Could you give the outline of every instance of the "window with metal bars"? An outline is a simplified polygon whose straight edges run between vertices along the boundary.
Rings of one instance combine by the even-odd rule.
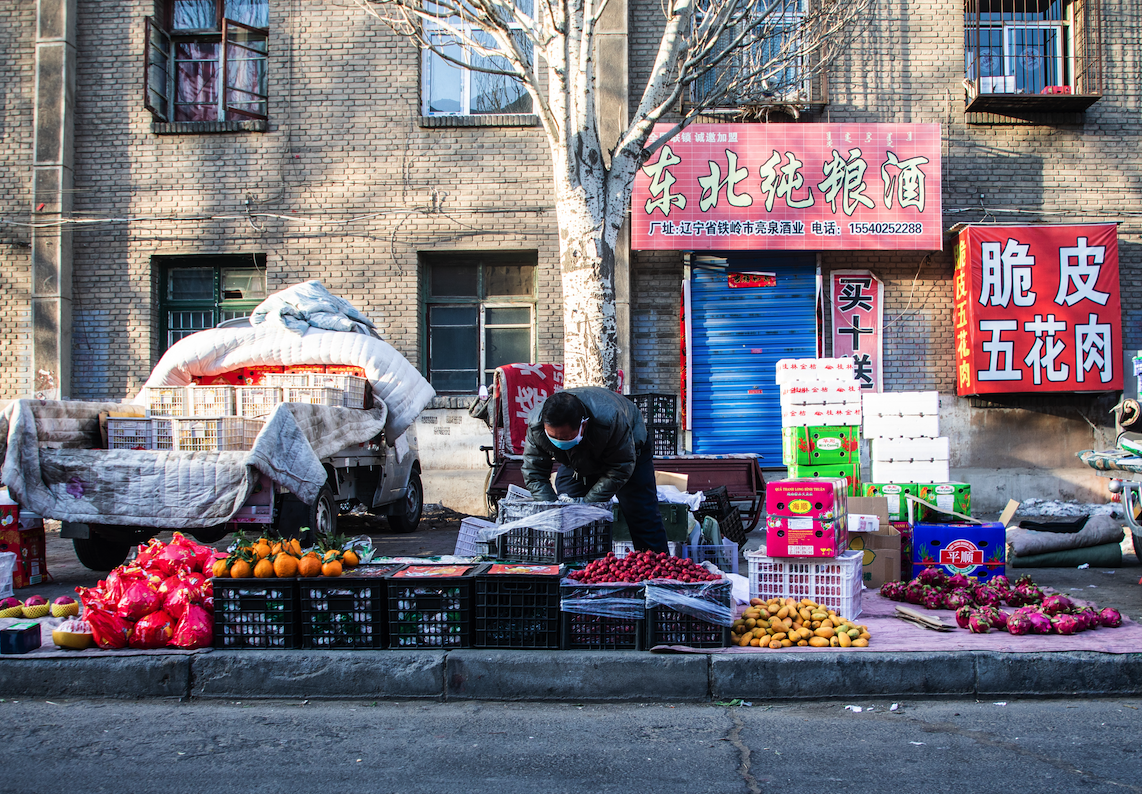
[[[176,342],[198,331],[213,328],[223,321],[249,315],[267,296],[265,254],[248,255],[200,256],[173,256],[155,257],[153,263],[158,269],[160,283],[161,340],[160,347],[164,351]]]
[[[268,87],[267,80],[269,0],[163,0],[161,16],[146,18],[145,57],[145,106],[159,122],[206,122],[264,120],[268,119]]]
[[[965,86],[968,92],[969,110],[992,110],[1007,107],[1049,110],[1083,109],[1099,99],[1102,92],[1100,13],[1099,0],[965,0]]]
[[[514,363],[535,363],[536,269],[537,254],[531,252],[518,254],[422,254],[426,369],[430,383],[440,393],[475,393],[481,384],[491,387],[495,368]]]

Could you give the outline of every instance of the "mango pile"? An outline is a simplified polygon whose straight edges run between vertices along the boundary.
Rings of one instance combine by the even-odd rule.
[[[871,636],[865,625],[858,625],[809,599],[777,598],[766,600],[755,598],[732,627],[731,642],[742,647],[764,647],[775,649],[796,646],[827,647],[868,647]]]

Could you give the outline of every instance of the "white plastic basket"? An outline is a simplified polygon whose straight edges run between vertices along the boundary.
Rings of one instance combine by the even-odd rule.
[[[479,531],[484,528],[494,528],[496,524],[490,521],[473,517],[462,519],[454,552],[455,556],[465,557],[486,556],[490,554],[489,543],[479,541]]]
[[[186,415],[197,417],[214,417],[235,415],[235,395],[233,386],[225,385],[214,385],[210,386],[186,386]]]
[[[343,403],[343,398],[341,392],[334,388],[305,386],[301,387],[288,386],[283,388],[283,401],[293,403],[304,403],[318,405],[341,407]]]
[[[235,388],[236,413],[240,416],[250,418],[262,418],[271,413],[276,405],[281,403],[283,391],[281,387],[273,386],[248,386]]]
[[[309,373],[267,373],[262,376],[261,386],[294,387],[305,387],[310,385]]]
[[[310,385],[334,388],[341,392],[344,407],[362,409],[365,403],[365,391],[368,379],[350,375],[325,373],[311,373],[310,378]]]
[[[174,449],[178,451],[245,451],[252,447],[257,435],[264,423],[260,420],[242,417],[218,417],[214,418],[188,418],[171,420],[173,433]]]
[[[185,387],[146,387],[145,392],[150,417],[180,417],[185,415],[187,403],[186,391]]]
[[[154,420],[146,418],[122,417],[109,417],[107,421],[108,449],[115,450],[151,450],[155,448],[154,441],[153,424]]]
[[[834,610],[843,617],[854,619],[861,614],[862,569],[863,551],[848,551],[834,559],[786,558],[773,558],[754,552],[746,552],[750,596],[763,599],[782,598],[810,599],[821,605]]]

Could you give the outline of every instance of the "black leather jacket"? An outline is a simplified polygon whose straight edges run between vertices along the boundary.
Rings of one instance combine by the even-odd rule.
[[[645,423],[638,408],[623,396],[598,386],[568,389],[585,405],[588,419],[581,442],[569,450],[560,450],[552,445],[546,435],[541,417],[542,404],[533,409],[528,420],[528,429],[524,447],[522,470],[526,485],[536,499],[543,501],[555,501],[556,494],[551,484],[551,474],[554,461],[571,468],[580,479],[594,483],[584,499],[589,502],[607,502],[627,482],[633,473],[638,456],[647,438]]]

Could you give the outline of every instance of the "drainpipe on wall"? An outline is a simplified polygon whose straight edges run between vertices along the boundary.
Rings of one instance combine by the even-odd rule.
[[[32,233],[32,381],[35,397],[42,399],[58,399],[70,396],[72,305],[72,231],[61,222],[71,217],[73,203],[74,163],[74,111],[76,88],[76,0],[37,0],[37,27],[35,59]]]

